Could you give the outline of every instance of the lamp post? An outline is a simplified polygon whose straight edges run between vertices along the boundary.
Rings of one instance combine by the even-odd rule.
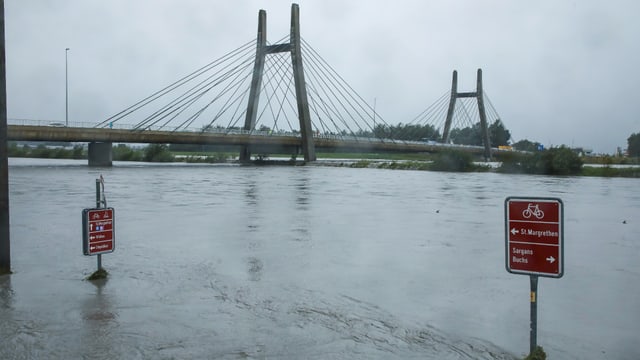
[[[375,132],[376,122],[376,97],[374,97],[373,110],[373,122],[374,130]]]
[[[65,52],[65,126],[68,127],[68,51],[71,49],[66,47]]]

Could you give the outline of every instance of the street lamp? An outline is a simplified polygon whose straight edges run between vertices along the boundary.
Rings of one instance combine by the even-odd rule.
[[[374,129],[376,126],[376,97],[374,97],[373,110],[373,123]]]
[[[68,51],[71,49],[66,47],[65,52],[65,126],[68,127]]]

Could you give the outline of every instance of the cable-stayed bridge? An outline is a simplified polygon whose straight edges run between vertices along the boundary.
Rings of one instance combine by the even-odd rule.
[[[400,152],[435,152],[452,148],[484,155],[487,160],[500,149],[492,149],[488,130],[489,122],[501,120],[482,88],[482,71],[478,70],[477,90],[473,92],[457,92],[457,74],[454,70],[452,88],[425,110],[402,126],[390,124],[351,87],[300,35],[298,6],[293,4],[291,10],[291,33],[274,43],[267,42],[266,11],[259,12],[257,37],[219,58],[146,97],[108,118],[95,123],[52,124],[25,120],[9,120],[8,134],[9,140],[89,142],[89,163],[111,163],[111,143],[148,143],[203,144],[238,147],[240,161],[250,161],[252,154],[270,153],[303,154],[305,161],[316,161],[316,149],[351,152],[395,151]],[[455,145],[456,129],[479,127],[478,144],[474,146]],[[428,135],[423,134],[425,127],[433,130]]]

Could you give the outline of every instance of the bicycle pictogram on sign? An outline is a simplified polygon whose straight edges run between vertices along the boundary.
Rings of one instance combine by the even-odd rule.
[[[531,203],[530,202],[525,210],[523,210],[522,215],[523,217],[528,219],[529,218],[533,215],[534,216],[538,219],[542,219],[544,216],[544,212],[540,209],[539,208],[539,204],[536,204],[535,206]]]

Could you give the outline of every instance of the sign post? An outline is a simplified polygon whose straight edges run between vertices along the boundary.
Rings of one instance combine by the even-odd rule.
[[[563,201],[557,198],[521,197],[508,197],[505,201],[505,250],[506,268],[509,273],[530,275],[530,354],[537,349],[537,289],[539,276],[557,278],[562,277],[564,272],[564,226]]]
[[[93,275],[103,272],[101,254],[113,252],[115,248],[115,238],[114,234],[115,228],[114,209],[106,206],[106,199],[104,195],[104,181],[101,175],[100,179],[96,179],[96,207],[84,209],[82,213],[83,247],[83,253],[88,256],[97,255],[97,271]]]
[[[538,275],[530,275],[530,355],[536,350],[537,346],[537,297]]]
[[[0,275],[11,273],[10,230],[9,182],[8,161],[7,120],[7,108],[5,46],[5,13],[4,0],[0,0]]]

